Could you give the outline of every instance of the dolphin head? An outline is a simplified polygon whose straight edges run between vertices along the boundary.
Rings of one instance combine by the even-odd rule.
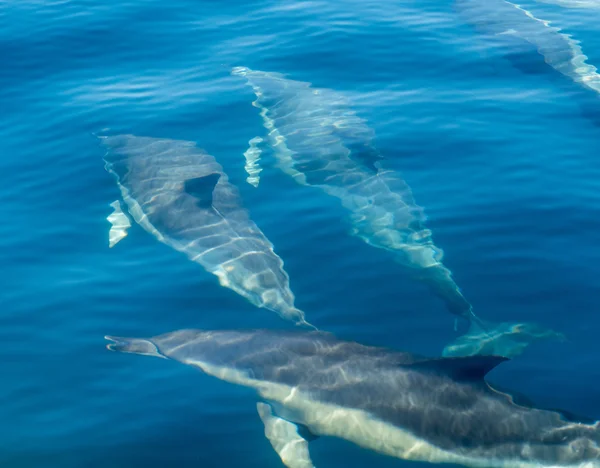
[[[234,331],[207,331],[199,329],[183,329],[149,338],[133,338],[114,336],[104,336],[109,342],[106,347],[111,351],[159,357],[176,360],[187,364],[202,363],[209,365],[220,365],[224,362],[232,363],[244,354],[247,349],[245,344],[252,340],[253,334]]]
[[[159,357],[174,360],[200,369],[219,378],[240,383],[240,376],[249,376],[258,377],[265,374],[269,368],[276,373],[289,364],[294,356],[305,356],[317,353],[323,346],[327,347],[334,339],[328,334],[316,331],[304,333],[263,330],[217,330],[183,329],[148,338],[132,338],[113,336],[104,337],[110,342],[106,348],[113,351]]]

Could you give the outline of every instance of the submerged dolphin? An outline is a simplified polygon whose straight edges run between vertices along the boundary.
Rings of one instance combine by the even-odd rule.
[[[269,73],[238,67],[233,70],[233,74],[245,76],[257,96],[254,106],[258,107],[268,132],[268,140],[275,151],[278,166],[300,184],[317,187],[340,200],[349,213],[353,234],[372,246],[392,252],[397,261],[410,269],[412,275],[424,281],[444,302],[451,312],[468,320],[475,319],[472,309],[453,279],[450,270],[441,262],[442,252],[433,242],[430,231],[425,227],[423,210],[415,203],[409,186],[393,172],[380,170],[376,161],[381,158],[372,143],[373,131],[349,108],[346,99],[332,90],[311,88],[309,83],[290,80],[277,73]]]
[[[579,8],[596,9],[600,9],[600,0],[536,0],[543,3],[548,3],[558,5],[567,8]]]
[[[578,42],[548,22],[535,17],[532,13],[518,5],[505,0],[456,0],[456,5],[463,17],[470,23],[478,27],[481,31],[490,35],[502,46],[512,52],[519,52],[526,45],[535,47],[549,65],[559,72],[586,88],[600,94],[600,76],[594,66],[586,62],[588,58],[583,52]]]
[[[289,285],[289,278],[283,267],[283,262],[275,253],[271,243],[249,217],[247,211],[242,207],[239,194],[215,159],[190,142],[121,135],[100,138],[109,151],[105,157],[106,169],[114,174],[129,211],[137,223],[160,241],[185,254],[218,278],[221,285],[230,288],[257,306],[277,312],[282,317],[305,325],[304,313],[294,306],[294,296]]]
[[[333,436],[347,440],[365,448],[397,458],[435,463],[452,463],[469,467],[492,468],[600,468],[600,429],[598,425],[567,421],[560,413],[519,405],[507,394],[494,389],[484,381],[485,374],[506,359],[497,357],[478,357],[433,359],[342,341],[322,332],[232,331],[181,330],[148,339],[108,337],[110,350],[160,357],[179,361],[225,381],[255,389],[263,402],[258,404],[259,414],[265,425],[265,433],[285,465],[291,468],[309,468],[313,466],[307,443],[318,436]]]
[[[444,351],[450,355],[470,355],[478,352],[513,357],[523,351],[527,344],[539,338],[554,337],[559,335],[549,331],[539,333],[527,324],[493,324],[484,322],[473,313],[472,308],[453,279],[451,272],[441,261],[442,251],[433,243],[431,231],[426,228],[423,210],[415,203],[410,187],[396,173],[380,169],[381,157],[372,142],[374,134],[365,121],[357,116],[343,96],[331,90],[312,88],[309,83],[287,79],[281,74],[257,71],[242,67],[233,69],[233,74],[246,77],[256,96],[255,107],[259,108],[279,167],[300,184],[316,187],[340,200],[349,213],[353,234],[372,246],[389,251],[399,263],[407,267],[412,276],[426,283],[435,294],[442,299],[450,312],[471,321],[470,331]]]

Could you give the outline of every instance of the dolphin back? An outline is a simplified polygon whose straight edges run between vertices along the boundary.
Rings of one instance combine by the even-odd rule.
[[[220,213],[224,216],[241,220],[245,216],[238,193],[229,183],[221,167],[212,156],[197,148],[190,142],[124,135],[120,135],[100,138],[109,151],[105,154],[106,169],[116,177],[125,201],[136,222],[161,240],[176,244],[192,237],[194,233],[186,235],[186,229],[192,227],[194,222],[212,219],[216,220],[220,217],[216,212],[201,209],[218,204]],[[197,181],[194,185],[203,180],[208,184],[213,182],[211,189],[204,192],[211,194],[209,199],[203,199],[187,190],[191,181]],[[220,176],[215,184],[215,176]]]

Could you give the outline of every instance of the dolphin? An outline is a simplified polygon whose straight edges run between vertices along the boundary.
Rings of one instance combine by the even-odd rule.
[[[313,186],[338,199],[348,212],[353,234],[369,245],[388,251],[415,278],[423,282],[440,298],[451,313],[470,322],[470,330],[455,343],[451,343],[445,352],[453,356],[492,352],[507,357],[513,357],[521,353],[528,344],[538,339],[558,336],[555,332],[523,333],[531,328],[526,324],[494,324],[483,320],[474,314],[471,306],[454,280],[451,272],[442,262],[443,251],[433,243],[432,233],[425,225],[424,211],[415,201],[411,190],[407,183],[395,173],[382,168],[382,157],[373,143],[374,131],[351,109],[349,101],[343,95],[332,90],[311,87],[310,83],[291,80],[278,73],[255,71],[245,67],[237,67],[232,70],[233,75],[245,77],[256,95],[253,105],[259,109],[268,133],[267,140],[273,148],[278,167],[301,185]]]
[[[523,52],[525,48],[534,47],[543,57],[546,63],[559,72],[585,88],[596,93],[600,93],[600,77],[595,66],[587,62],[588,57],[584,54],[578,42],[547,21],[537,18],[529,11],[517,4],[504,0],[456,0],[456,5],[462,17],[468,22],[474,25],[482,32],[492,37],[499,46],[511,52]]]
[[[349,214],[353,234],[371,246],[389,251],[399,263],[408,268],[413,276],[423,281],[443,300],[450,312],[468,320],[477,320],[470,305],[453,279],[451,271],[441,262],[443,251],[433,243],[431,231],[426,228],[424,210],[415,203],[410,187],[396,173],[379,168],[381,157],[372,142],[374,132],[349,107],[347,99],[332,90],[312,88],[309,83],[290,80],[277,73],[254,71],[244,67],[236,67],[232,73],[246,78],[257,98],[253,105],[258,108],[268,131],[268,141],[275,151],[278,167],[301,185],[313,186],[338,199]]]
[[[554,4],[562,7],[569,8],[596,9],[600,9],[600,0],[537,0],[538,2]]]
[[[282,259],[275,254],[273,245],[251,219],[242,205],[238,191],[229,181],[222,168],[212,156],[197,148],[192,142],[124,135],[100,137],[108,151],[105,157],[106,169],[116,177],[118,185],[129,212],[139,225],[163,243],[187,255],[191,260],[200,264],[209,272],[217,276],[221,285],[231,289],[258,307],[265,308],[299,324],[306,324],[304,313],[294,305],[294,295],[290,288],[288,275],[284,269]]]
[[[486,382],[485,375],[507,358],[488,356],[433,359],[336,339],[333,335],[321,332],[287,332],[266,330],[232,331],[180,330],[147,339],[107,336],[109,350],[171,359],[197,368],[209,375],[231,383],[254,389],[260,400],[256,408],[265,427],[265,434],[285,465],[290,468],[310,468],[314,466],[310,456],[309,442],[321,436],[331,436],[344,439],[369,450],[401,459],[434,463],[448,463],[477,468],[600,468],[600,428],[597,422],[592,424],[568,420],[559,412],[524,405]]]

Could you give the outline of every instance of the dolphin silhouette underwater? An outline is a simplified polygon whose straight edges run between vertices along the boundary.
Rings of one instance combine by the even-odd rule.
[[[295,298],[290,288],[288,275],[283,268],[283,261],[275,254],[273,246],[243,208],[238,190],[230,183],[222,168],[212,156],[197,148],[192,142],[123,135],[99,137],[108,150],[105,157],[106,169],[115,176],[128,210],[137,223],[160,241],[185,254],[218,278],[221,285],[233,290],[256,306],[274,311],[284,318],[308,326],[303,312],[294,305]]]
[[[600,9],[600,0],[536,0],[539,2],[553,4],[563,7],[568,8],[595,9]]]
[[[384,170],[381,166],[383,158],[373,144],[374,132],[350,107],[347,99],[341,94],[329,89],[313,88],[310,83],[291,80],[278,73],[255,71],[245,67],[235,67],[231,73],[246,78],[256,97],[253,105],[259,109],[268,134],[266,139],[273,148],[278,167],[300,184],[315,187],[338,199],[347,211],[352,228],[351,233],[371,246],[388,251],[398,263],[404,266],[411,276],[427,285],[444,303],[449,312],[470,322],[468,333],[447,346],[443,354],[450,356],[481,354],[495,354],[511,358],[519,354],[532,342],[542,338],[562,338],[562,335],[533,324],[489,323],[474,314],[473,309],[454,280],[451,272],[442,262],[443,251],[434,244],[431,231],[426,227],[424,211],[415,201],[411,190],[407,183],[393,171]],[[255,176],[257,168],[253,166],[251,176]],[[252,178],[253,186],[258,179]]]
[[[433,243],[431,231],[426,228],[423,209],[415,203],[410,187],[392,171],[379,170],[377,164],[381,157],[371,142],[374,132],[349,107],[343,96],[331,90],[311,88],[309,83],[290,80],[277,73],[254,71],[244,67],[236,67],[232,73],[246,78],[257,96],[254,106],[259,108],[268,132],[268,139],[275,152],[278,166],[300,184],[315,187],[339,199],[348,212],[353,234],[369,245],[391,252],[398,263],[407,267],[413,276],[423,281],[441,298],[452,313],[468,320],[475,319],[472,308],[453,279],[450,271],[441,261],[443,251]]]
[[[503,49],[514,53],[527,52],[532,46],[544,58],[545,62],[557,71],[587,89],[600,94],[600,76],[597,72],[597,68],[587,62],[588,57],[584,53],[578,41],[573,39],[559,28],[553,26],[547,21],[537,18],[529,11],[517,4],[506,0],[456,0],[455,4],[461,15],[467,22],[475,26],[481,33],[486,34]]]
[[[486,356],[433,359],[336,339],[333,335],[321,332],[287,332],[266,330],[230,331],[181,330],[146,339],[107,336],[109,350],[166,358],[187,364],[222,380],[256,390],[261,400],[256,407],[265,427],[265,434],[285,465],[291,468],[313,468],[308,443],[320,435],[338,437],[370,450],[401,459],[434,463],[453,463],[469,467],[502,468],[600,468],[600,429],[598,423],[589,424],[567,420],[558,412],[516,404],[510,395],[495,389],[484,380],[485,375],[507,358]]]

